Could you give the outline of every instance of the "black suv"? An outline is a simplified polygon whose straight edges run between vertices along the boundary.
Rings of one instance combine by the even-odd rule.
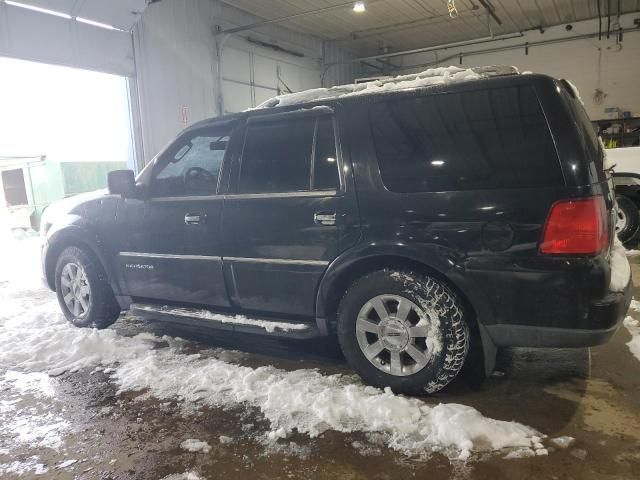
[[[437,79],[424,74],[394,82],[319,90],[277,98],[258,109],[203,121],[186,129],[135,178],[132,171],[114,171],[109,176],[109,193],[73,197],[49,208],[43,220],[43,267],[47,285],[56,291],[63,313],[75,326],[106,328],[125,310],[153,319],[192,323],[236,331],[300,338],[335,336],[350,364],[370,384],[408,393],[435,392],[447,385],[467,363],[491,372],[497,347],[580,347],[604,343],[614,334],[630,303],[630,272],[625,257],[614,262],[614,200],[610,176],[603,166],[603,152],[582,105],[570,83],[541,75],[479,71]]]

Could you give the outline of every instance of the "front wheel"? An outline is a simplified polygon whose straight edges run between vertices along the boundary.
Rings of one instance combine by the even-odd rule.
[[[395,271],[385,269],[368,274],[354,283],[342,299],[338,311],[338,336],[342,350],[349,363],[366,382],[379,388],[390,387],[394,392],[413,394],[435,393],[445,387],[461,371],[469,346],[469,329],[463,317],[463,308],[457,296],[440,280],[409,271]]]
[[[68,321],[78,327],[106,328],[116,321],[121,312],[102,267],[92,254],[80,248],[73,246],[63,250],[57,261],[55,275],[55,282],[57,298],[63,312]]]

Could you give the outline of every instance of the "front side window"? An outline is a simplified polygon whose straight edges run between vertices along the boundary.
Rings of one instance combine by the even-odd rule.
[[[300,118],[250,124],[247,129],[240,170],[238,192],[246,194],[300,192],[315,190],[334,190],[338,188],[338,171],[335,136],[331,117],[311,118]]]
[[[229,140],[229,132],[218,128],[206,128],[189,132],[182,136],[161,155],[154,169],[151,181],[151,193],[153,197],[194,196],[216,195],[218,178]]]
[[[557,154],[545,117],[532,86],[510,87],[431,95],[380,102],[371,105],[369,119],[382,179],[387,189],[397,192],[418,192],[551,186],[562,185],[563,179]]]

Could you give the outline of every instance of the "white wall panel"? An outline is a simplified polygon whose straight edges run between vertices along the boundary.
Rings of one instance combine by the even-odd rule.
[[[249,81],[251,69],[251,61],[249,52],[246,52],[235,48],[225,47],[222,54],[223,62],[223,74],[225,78],[247,82]]]
[[[578,87],[588,113],[592,119],[604,118],[604,107],[613,106],[640,114],[640,89],[637,82],[640,77],[640,29],[625,33],[621,44],[617,46],[614,34],[607,41],[605,32],[601,41],[596,37],[538,46],[531,45],[535,42],[566,38],[571,36],[598,32],[598,21],[586,21],[573,24],[573,29],[568,33],[563,26],[549,28],[542,34],[537,31],[527,33],[522,38],[486,43],[475,47],[477,51],[494,48],[523,44],[528,41],[530,45],[527,53],[524,48],[463,56],[462,67],[489,65],[513,65],[524,71],[548,74],[555,77],[568,79]],[[459,52],[473,52],[474,47],[465,47],[458,49],[452,48],[438,54],[440,58],[454,56],[439,65],[460,65],[457,56]],[[439,59],[431,52],[403,58],[404,65],[411,65],[435,62]],[[622,28],[632,28],[633,20],[638,15],[623,15],[620,21]],[[603,90],[607,96],[602,103],[597,104],[593,97],[596,88]],[[423,66],[413,70],[423,70],[428,67]]]
[[[225,113],[229,113],[238,112],[250,107],[251,107],[252,90],[249,85],[244,85],[236,82],[224,81],[223,84],[223,92],[225,99]]]
[[[74,21],[17,7],[0,2],[0,55],[41,62],[81,68],[132,77],[135,73],[131,35],[126,32],[99,28]]]

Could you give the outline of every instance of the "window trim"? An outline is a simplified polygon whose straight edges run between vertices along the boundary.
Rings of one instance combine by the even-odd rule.
[[[330,107],[323,107],[323,109],[287,112],[256,117],[250,117],[247,121],[243,134],[242,147],[236,161],[238,165],[233,182],[232,192],[225,194],[225,198],[275,198],[298,197],[325,197],[341,195],[345,190],[345,185],[341,147],[338,136],[338,126],[334,109]],[[267,124],[273,121],[288,120],[295,117],[315,117],[312,142],[309,178],[309,190],[297,191],[266,192],[252,193],[239,193],[239,188],[246,145],[249,129],[252,123],[256,125]],[[334,144],[336,155],[336,167],[338,171],[338,189],[312,189],[314,172],[317,132],[320,119],[330,115],[333,130]],[[258,122],[252,121],[252,118],[260,118]]]

